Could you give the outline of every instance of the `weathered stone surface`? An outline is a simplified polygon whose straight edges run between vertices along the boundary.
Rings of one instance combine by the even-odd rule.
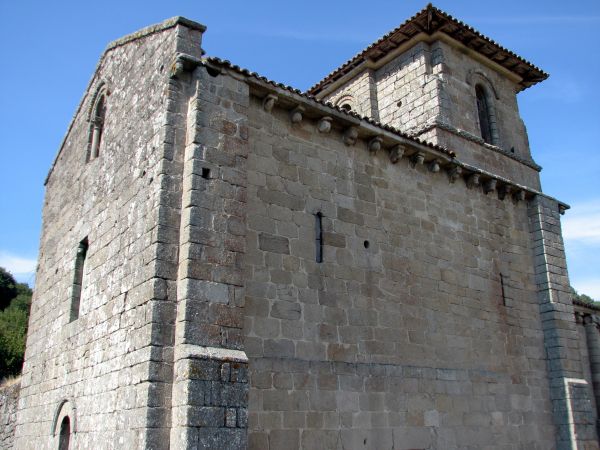
[[[17,410],[20,387],[20,382],[18,381],[0,388],[0,448],[5,449],[9,449],[13,448],[14,439],[14,435],[17,419]]]
[[[112,46],[102,60],[48,178],[39,268],[36,280],[15,436],[15,448],[57,449],[58,420],[70,417],[72,448],[219,449],[299,449],[474,448],[499,449],[597,448],[594,390],[600,386],[600,345],[593,311],[579,312],[585,331],[575,323],[558,216],[561,204],[533,191],[540,187],[516,105],[514,81],[445,41],[417,41],[392,59],[359,72],[327,94],[325,99],[457,151],[455,157],[276,86],[214,60],[200,60],[201,26],[176,18]],[[476,71],[500,93],[493,101],[499,144],[491,147],[475,136],[479,128],[470,78]],[[109,92],[99,155],[88,162],[84,154],[90,139],[89,110],[100,84]],[[491,175],[511,179],[526,195],[485,195],[497,181]],[[89,244],[81,281],[74,284],[76,250],[85,237]],[[75,321],[69,314],[80,284],[81,298]],[[514,156],[502,151],[509,144],[517,149]]]

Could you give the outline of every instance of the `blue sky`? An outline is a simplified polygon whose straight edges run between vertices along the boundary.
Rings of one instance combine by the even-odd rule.
[[[207,25],[203,46],[209,55],[222,57],[276,80],[301,89],[307,88],[363,48],[425,6],[426,1],[322,1],[304,0],[300,2],[268,1],[203,1],[105,0],[101,2],[1,0],[0,54],[4,63],[0,75],[0,265],[9,268],[21,281],[32,281],[39,240],[44,178],[102,52],[108,42],[146,26],[176,15],[182,15]],[[600,150],[597,136],[600,126],[600,96],[598,87],[600,60],[597,56],[600,39],[600,2],[596,0],[506,0],[501,2],[482,0],[438,0],[435,5],[467,23],[550,73],[550,79],[518,95],[521,113],[528,128],[532,152],[536,161],[543,166],[542,181],[545,192],[573,206],[562,218],[571,280],[576,289],[600,300]]]

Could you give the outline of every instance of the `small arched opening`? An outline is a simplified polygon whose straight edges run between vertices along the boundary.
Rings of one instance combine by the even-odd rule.
[[[67,416],[65,416],[62,421],[60,426],[59,439],[59,443],[58,450],[69,450],[70,445],[71,431],[70,418]]]
[[[72,400],[63,399],[59,404],[55,413],[52,423],[52,428],[51,433],[53,437],[53,441],[52,448],[60,450],[68,450],[76,447],[76,443],[73,442],[76,432],[76,409]]]
[[[486,143],[492,144],[492,136],[490,110],[486,93],[483,87],[478,84],[475,89],[476,90],[477,106],[480,130],[481,136]]]
[[[88,120],[90,124],[89,133],[88,144],[87,161],[91,161],[99,156],[101,147],[103,134],[105,127],[107,108],[107,98],[108,92],[103,84],[98,90],[93,100]]]

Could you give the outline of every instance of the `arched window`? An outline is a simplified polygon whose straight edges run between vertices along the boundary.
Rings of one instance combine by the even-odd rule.
[[[355,106],[355,101],[352,95],[346,94],[345,94],[336,101],[336,106],[337,106],[341,109],[348,112],[352,111],[357,112],[357,108]]]
[[[69,450],[71,431],[70,420],[68,416],[65,416],[62,421],[60,426],[59,439],[59,443],[58,450]]]
[[[89,140],[87,156],[87,161],[93,160],[100,155],[100,151],[105,123],[106,113],[107,107],[106,103],[107,91],[103,84],[98,90],[94,98],[89,116],[90,127],[89,130]]]
[[[488,98],[485,89],[479,84],[475,87],[477,102],[477,106],[480,130],[481,132],[481,136],[486,143],[493,144],[492,121],[492,117],[490,113],[490,106],[488,102]]]

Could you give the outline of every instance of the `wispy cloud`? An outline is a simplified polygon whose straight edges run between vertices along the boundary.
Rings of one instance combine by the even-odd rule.
[[[583,244],[598,246],[600,247],[600,199],[591,201],[574,205],[564,218],[562,222],[563,235],[566,240],[571,240],[578,241]]]
[[[497,17],[493,18],[485,17],[473,17],[464,19],[465,23],[474,22],[485,24],[510,25],[542,25],[553,24],[570,25],[593,24],[600,23],[600,16],[566,15],[560,15],[556,16],[531,16]]]
[[[5,251],[0,251],[0,266],[4,268],[12,274],[18,281],[31,283],[35,274],[37,260],[33,258],[22,257]]]

